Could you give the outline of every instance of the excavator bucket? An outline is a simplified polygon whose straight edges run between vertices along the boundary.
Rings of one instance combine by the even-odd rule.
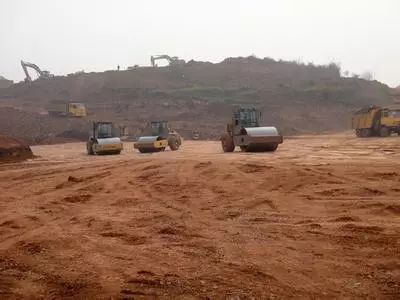
[[[142,153],[148,153],[164,151],[165,149],[168,145],[168,141],[162,137],[160,136],[144,136],[139,138],[137,142],[134,144],[134,148],[139,150]]]
[[[283,137],[280,135],[275,127],[254,127],[252,128],[242,128],[239,135],[235,137],[237,144],[243,151],[252,152],[275,151],[279,144],[283,143]]]

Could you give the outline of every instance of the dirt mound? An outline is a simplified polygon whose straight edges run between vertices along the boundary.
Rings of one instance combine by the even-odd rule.
[[[2,88],[6,88],[10,87],[13,83],[13,81],[12,80],[8,80],[2,76],[0,76],[0,89]]]
[[[2,135],[0,135],[0,164],[1,162],[10,161],[17,161],[26,159],[34,157],[33,156],[33,154],[29,146],[15,139],[8,136]]]
[[[71,141],[79,141],[86,140],[91,127],[88,120],[65,118],[54,118],[49,116],[10,107],[0,107],[0,127],[2,131],[19,139],[26,141],[30,144],[46,144],[61,143]]]

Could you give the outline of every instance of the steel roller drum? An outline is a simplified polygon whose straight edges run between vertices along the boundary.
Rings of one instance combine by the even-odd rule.
[[[241,146],[245,151],[252,152],[263,152],[274,151],[277,147],[277,145],[282,143],[283,139],[275,127],[255,127],[251,128],[242,128],[241,133],[243,137],[243,141],[245,145]]]
[[[253,137],[270,136],[279,136],[279,134],[276,128],[274,127],[254,127],[250,128],[244,128],[245,132],[244,134],[246,134],[249,136]]]
[[[139,137],[137,141],[138,146],[152,146],[155,144],[153,143],[162,139],[162,137],[156,136],[142,136],[144,137]]]
[[[121,142],[120,138],[116,137],[112,138],[107,138],[97,139],[97,144],[101,146],[106,145],[110,145],[121,144]]]
[[[144,136],[139,138],[138,138],[137,142],[134,144],[134,148],[139,150],[139,151],[143,153],[150,152],[156,152],[166,150],[164,149],[168,146],[167,140],[160,136]]]

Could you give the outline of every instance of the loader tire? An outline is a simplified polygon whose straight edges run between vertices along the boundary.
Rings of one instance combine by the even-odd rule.
[[[224,152],[233,152],[235,148],[234,142],[232,136],[231,136],[228,134],[224,134],[221,138],[221,145]]]
[[[381,127],[379,131],[379,135],[382,137],[388,137],[390,134],[390,132],[388,128],[386,127]]]
[[[180,145],[179,140],[174,136],[170,136],[170,138],[168,140],[168,144],[171,150],[174,151],[178,150]]]

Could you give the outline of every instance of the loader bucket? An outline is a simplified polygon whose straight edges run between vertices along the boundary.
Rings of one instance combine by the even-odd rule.
[[[165,149],[168,145],[168,141],[162,137],[160,136],[143,136],[145,137],[140,137],[136,143],[134,144],[134,148],[139,150],[142,153],[147,153],[164,151]]]
[[[249,128],[242,128],[238,137],[237,135],[237,145],[240,146],[243,151],[254,152],[275,151],[279,144],[283,143],[283,137],[280,135],[275,127],[253,127]]]

